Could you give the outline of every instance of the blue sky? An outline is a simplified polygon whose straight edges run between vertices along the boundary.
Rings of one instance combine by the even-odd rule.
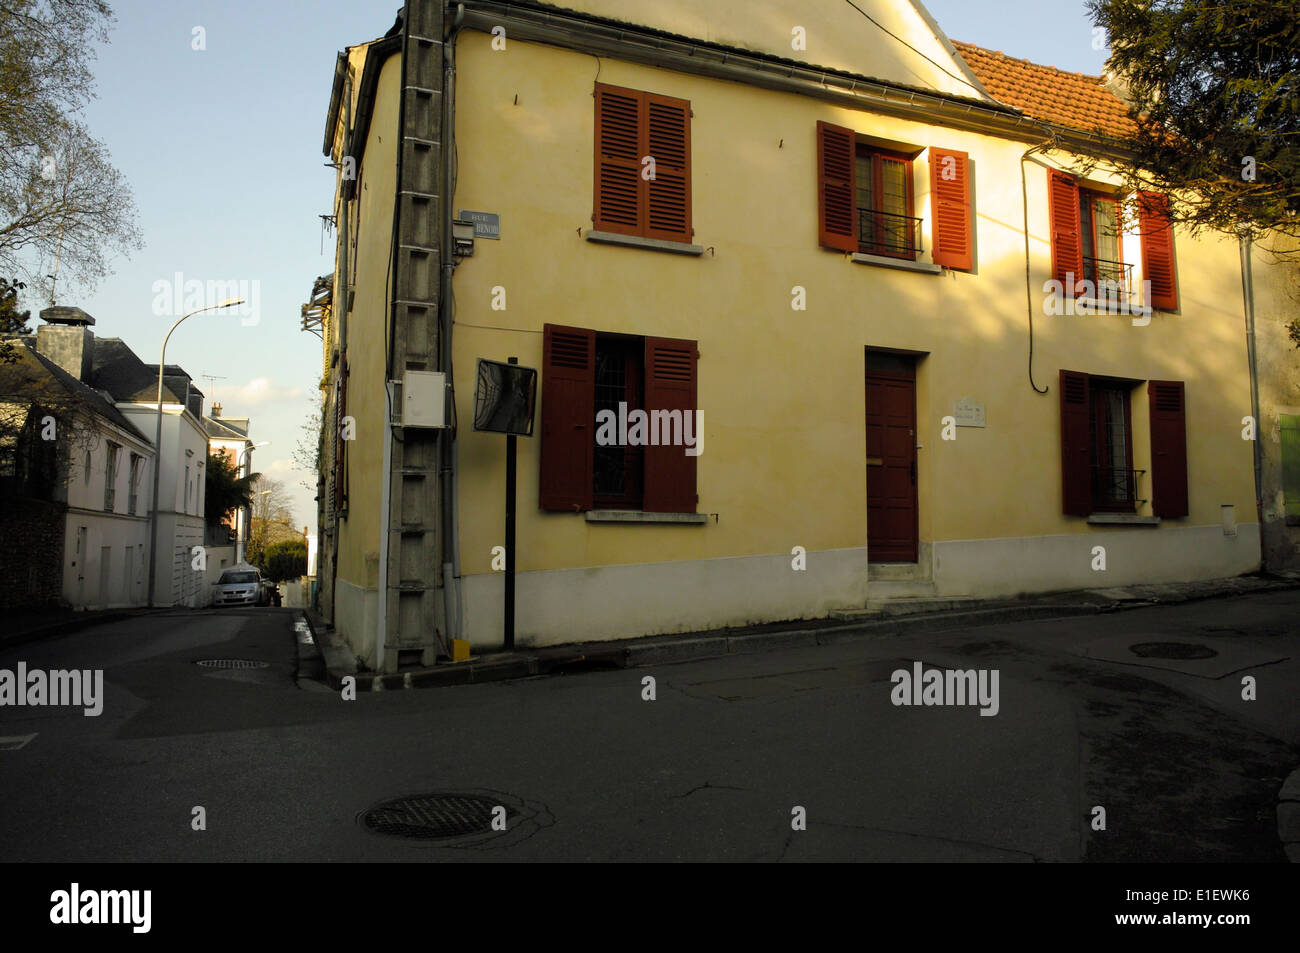
[[[273,442],[254,453],[254,466],[293,488],[297,524],[315,526],[314,492],[299,485],[310,476],[292,470],[292,454],[321,373],[319,340],[300,330],[299,311],[316,276],[332,272],[332,243],[327,237],[322,255],[320,215],[331,211],[334,176],[320,150],[336,51],[381,35],[392,25],[399,0],[207,0],[113,0],[118,23],[95,61],[98,95],[84,118],[133,188],[146,246],[125,261],[90,294],[59,294],[60,304],[78,304],[97,318],[97,334],[122,337],[145,361],[154,362],[172,317],[153,314],[154,284],[158,280],[256,281],[260,290],[258,323],[216,312],[191,317],[171,338],[167,362],[183,364],[208,396],[221,401],[228,415],[252,417],[252,439]],[[1079,0],[932,0],[926,6],[950,37],[1066,69],[1099,74],[1104,53],[1092,49],[1091,25]],[[206,49],[193,49],[194,27],[202,26]]]

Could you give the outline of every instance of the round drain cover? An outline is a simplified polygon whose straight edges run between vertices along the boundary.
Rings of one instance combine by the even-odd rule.
[[[491,831],[492,811],[500,802],[479,795],[443,793],[411,796],[388,801],[366,811],[361,818],[363,825],[374,833],[398,837],[431,840],[452,838]],[[506,810],[508,822],[518,814],[508,805],[501,804]]]
[[[260,669],[269,667],[269,663],[261,661],[241,659],[205,659],[195,662],[199,666],[207,668],[228,669]]]
[[[1180,660],[1190,660],[1211,658],[1217,656],[1217,651],[1203,644],[1178,642],[1148,642],[1135,644],[1129,648],[1132,652],[1140,657]]]

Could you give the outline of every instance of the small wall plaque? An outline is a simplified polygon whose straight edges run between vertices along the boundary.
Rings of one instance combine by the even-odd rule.
[[[957,427],[972,427],[985,428],[985,403],[975,401],[972,397],[964,397],[954,404],[954,415]]]

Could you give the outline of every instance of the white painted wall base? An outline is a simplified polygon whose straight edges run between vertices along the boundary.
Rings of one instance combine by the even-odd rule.
[[[1236,536],[1225,536],[1221,525],[1183,527],[1165,523],[1158,527],[1126,526],[1095,528],[1081,534],[983,540],[944,541],[935,543],[935,577],[939,596],[1008,597],[1025,593],[1206,580],[1233,576],[1259,569],[1259,524],[1239,523]],[[1099,546],[1105,549],[1106,571],[1093,571],[1093,548]]]
[[[761,622],[824,617],[832,610],[861,606],[866,595],[866,548],[808,552],[806,571],[793,571],[791,554],[784,554],[520,573],[516,580],[516,645],[537,646],[688,631]],[[502,644],[504,575],[498,573],[463,576],[465,634],[475,651],[489,650]]]
[[[376,667],[378,591],[356,585],[341,579],[336,579],[335,586],[333,624],[337,633],[342,636],[358,657],[372,669]]]
[[[807,553],[807,571],[793,571],[789,554],[520,573],[516,582],[516,643],[520,646],[541,646],[593,640],[610,640],[766,622],[826,617],[832,610],[865,607],[869,590],[865,547]],[[1166,524],[1159,527],[1094,528],[1074,535],[936,542],[933,546],[935,596],[993,598],[1029,593],[1226,578],[1259,568],[1259,524],[1239,524],[1237,536],[1224,536],[1222,525],[1183,527]],[[503,574],[464,576],[465,632],[475,651],[488,651],[502,646]],[[1095,546],[1106,548],[1106,572],[1092,570]],[[361,591],[340,581],[336,612],[345,618],[345,587]],[[368,613],[369,650],[373,652],[373,607]],[[374,591],[366,591],[367,606],[374,607]],[[872,596],[887,589],[877,582]]]

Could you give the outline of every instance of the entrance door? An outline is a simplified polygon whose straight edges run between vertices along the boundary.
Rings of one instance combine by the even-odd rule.
[[[907,356],[868,351],[865,389],[866,405],[867,488],[868,502],[868,562],[918,562],[918,506],[917,489],[915,360]]]

